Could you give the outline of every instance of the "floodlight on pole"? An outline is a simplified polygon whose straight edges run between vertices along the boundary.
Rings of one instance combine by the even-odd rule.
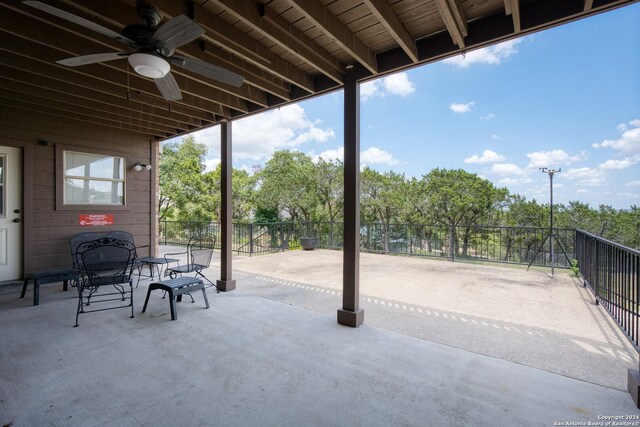
[[[556,170],[543,167],[539,169],[542,173],[546,173],[549,175],[550,185],[550,231],[549,236],[550,242],[551,268],[551,272],[552,278],[554,275],[554,238],[553,207],[553,178],[555,174],[561,172],[561,168]]]
[[[553,210],[553,178],[555,174],[561,172],[561,167],[556,170],[545,167],[541,167],[540,171],[549,175],[550,185],[550,216],[549,235],[543,240],[542,244],[529,263],[527,269],[528,270],[544,246],[548,237],[549,239],[550,251],[551,261],[550,259],[551,267],[551,276],[554,277],[554,233]],[[571,264],[565,250],[559,239],[555,240],[562,251],[568,263]]]

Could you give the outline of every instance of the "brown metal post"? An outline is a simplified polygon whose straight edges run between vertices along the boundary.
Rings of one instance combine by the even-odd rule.
[[[232,278],[232,127],[231,122],[223,121],[221,125],[221,215],[220,219],[221,227],[221,279],[217,281],[216,286],[219,291],[230,291],[236,289],[236,282]]]
[[[354,76],[348,70],[344,82],[344,240],[343,263],[343,308],[338,310],[337,319],[339,324],[356,327],[362,324],[364,320],[364,310],[359,308],[359,261],[360,239],[360,169],[359,100],[359,86]]]

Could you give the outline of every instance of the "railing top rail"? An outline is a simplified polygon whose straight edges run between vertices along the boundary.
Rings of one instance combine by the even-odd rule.
[[[639,256],[640,256],[640,251],[635,249],[631,248],[625,246],[609,240],[603,238],[594,234],[587,232],[583,230],[577,229],[576,231],[583,234],[607,244]]]

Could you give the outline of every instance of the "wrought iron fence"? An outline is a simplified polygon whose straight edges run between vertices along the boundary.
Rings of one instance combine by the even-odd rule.
[[[595,296],[596,303],[602,305],[625,332],[637,348],[639,335],[640,271],[640,251],[628,248],[581,230],[576,230],[576,257],[580,273],[584,281],[584,285],[589,287]]]
[[[361,224],[361,245],[363,250],[370,252],[446,258],[450,260],[463,259],[520,264],[530,264],[541,266],[555,266],[568,269],[574,252],[575,229],[554,229],[554,255],[552,260],[549,242],[549,228],[487,226],[458,226],[454,227],[414,224]]]
[[[361,250],[367,252],[442,258],[451,260],[462,259],[544,266],[570,267],[570,260],[575,257],[575,229],[554,229],[554,256],[552,260],[548,237],[549,228],[482,226],[465,226],[451,227],[416,224],[361,224]],[[343,224],[338,222],[313,222],[301,223],[279,222],[275,223],[233,223],[232,250],[238,254],[258,255],[300,248],[300,237],[314,237],[318,239],[320,249],[343,249]],[[212,236],[219,242],[220,227],[219,223],[160,221],[160,244],[185,244],[196,233]]]

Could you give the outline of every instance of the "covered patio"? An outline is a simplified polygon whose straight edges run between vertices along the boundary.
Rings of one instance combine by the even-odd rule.
[[[158,165],[161,141],[213,125],[221,126],[222,254],[214,276],[223,294],[211,296],[211,310],[183,303],[180,321],[172,322],[157,308],[129,321],[118,311],[86,316],[74,331],[66,314],[76,295],[45,286],[39,307],[17,299],[11,288],[0,296],[2,422],[24,425],[256,424],[456,424],[495,425],[497,419],[520,424],[550,423],[556,420],[597,420],[598,415],[634,413],[635,406],[627,393],[400,334],[363,325],[366,301],[360,291],[359,180],[359,83],[624,6],[636,0],[518,0],[330,1],[281,0],[265,1],[152,1],[154,7],[135,1],[50,0],[39,2],[11,0],[0,3],[0,156],[4,170],[2,188],[13,197],[1,206],[0,281],[13,284],[29,273],[69,265],[69,237],[90,227],[131,232],[142,256],[158,254]],[[337,90],[344,90],[344,247],[336,293],[339,297],[330,316],[242,292],[243,275],[236,279],[231,250],[232,123],[236,119]],[[154,81],[129,68],[125,59],[136,53],[155,57],[172,70]],[[158,44],[154,25],[141,23],[145,17],[182,28],[202,29],[172,45],[169,28]],[[91,173],[92,165],[105,161],[111,166],[108,176]],[[71,67],[58,61],[79,56],[88,62]],[[135,295],[136,312],[141,308],[144,286]]]
[[[624,382],[625,366],[637,366],[633,350],[600,309],[583,301],[579,285],[558,275],[553,285],[545,284],[546,272],[530,271],[528,281],[510,268],[478,266],[493,286],[477,293],[476,304],[452,299],[466,279],[444,283],[403,283],[391,301],[373,276],[389,277],[395,268],[403,268],[403,278],[415,278],[419,262],[434,280],[446,280],[451,263],[363,254],[363,264],[377,263],[378,269],[364,274],[362,303],[371,319],[357,330],[334,323],[334,303],[340,299],[338,262],[325,263],[340,253],[307,253],[300,251],[261,257],[236,259],[238,290],[230,293],[209,293],[210,309],[205,309],[201,295],[194,294],[195,303],[178,303],[179,320],[170,322],[168,302],[153,294],[146,313],[140,313],[149,280],[144,280],[135,294],[135,318],[130,320],[126,309],[82,316],[80,327],[72,330],[76,292],[63,292],[57,284],[44,287],[40,307],[18,298],[18,290],[0,295],[0,321],[6,325],[0,361],[2,367],[0,412],[3,424],[28,425],[316,425],[551,425],[555,422],[600,422],[602,416],[638,413]],[[513,287],[509,293],[522,296],[564,293],[564,312],[553,319],[534,319],[555,307],[546,307],[544,301],[530,302],[531,312],[520,314],[513,300],[495,303],[492,317],[478,315],[484,302],[500,298],[503,286]],[[324,263],[324,276],[315,271],[290,277],[292,261],[301,269],[312,265],[308,257],[320,257],[313,265]],[[438,327],[423,329],[428,336],[417,336],[414,322],[403,323],[396,311]],[[528,359],[512,360],[519,355],[506,340],[505,334],[530,355]],[[432,305],[425,305],[416,289],[426,285]],[[485,341],[503,348],[479,349],[473,345]],[[442,325],[438,318],[450,323],[469,323],[463,328]],[[468,282],[469,289],[481,287],[481,280]],[[522,294],[527,282],[532,289]],[[448,299],[443,285],[450,287]]]

